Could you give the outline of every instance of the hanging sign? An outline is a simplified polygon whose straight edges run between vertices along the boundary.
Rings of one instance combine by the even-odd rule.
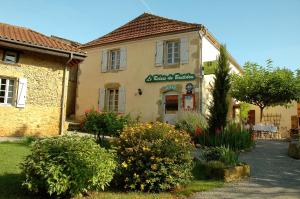
[[[145,80],[146,83],[155,82],[163,82],[176,81],[180,81],[195,80],[195,75],[190,73],[177,73],[173,74],[159,74],[149,75]]]
[[[194,87],[192,83],[188,83],[187,85],[186,83],[186,88],[187,94],[193,93],[192,92],[192,91]]]

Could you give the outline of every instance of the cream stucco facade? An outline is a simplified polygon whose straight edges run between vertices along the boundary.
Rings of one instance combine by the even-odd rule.
[[[76,117],[79,121],[84,115],[85,110],[92,108],[101,110],[101,100],[106,99],[101,96],[101,89],[105,89],[109,84],[116,84],[123,88],[125,92],[125,113],[135,117],[140,116],[142,121],[149,121],[164,120],[166,116],[165,105],[165,95],[172,94],[178,95],[178,104],[180,109],[182,105],[182,95],[186,93],[186,85],[191,82],[195,88],[192,91],[195,96],[196,110],[200,110],[200,86],[204,97],[209,91],[207,79],[213,80],[209,77],[203,79],[205,84],[200,84],[200,69],[201,61],[207,61],[216,60],[218,53],[218,48],[210,41],[198,31],[189,32],[165,35],[124,42],[93,47],[84,49],[87,53],[87,57],[79,66],[77,103],[76,110]],[[156,63],[156,46],[159,41],[182,40],[183,38],[188,41],[188,63],[174,65],[172,66],[163,65],[157,66]],[[102,50],[119,49],[126,48],[126,67],[121,70],[110,72],[101,72],[101,64],[103,56]],[[145,82],[146,77],[151,74],[174,74],[179,73],[183,74],[190,73],[195,76],[195,80],[160,82]],[[231,64],[233,70],[239,71],[238,66]],[[142,92],[141,96],[138,92],[139,88]],[[209,43],[203,43],[204,40]],[[201,98],[205,101],[205,97]],[[202,40],[201,37],[205,38]]]

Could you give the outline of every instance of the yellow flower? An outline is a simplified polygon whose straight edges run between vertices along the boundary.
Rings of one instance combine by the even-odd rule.
[[[155,171],[156,169],[157,171],[157,164],[152,164],[151,167],[151,169]]]
[[[147,147],[143,147],[143,151],[149,151],[151,150]]]
[[[127,168],[128,166],[126,162],[125,161],[122,163],[122,167]]]

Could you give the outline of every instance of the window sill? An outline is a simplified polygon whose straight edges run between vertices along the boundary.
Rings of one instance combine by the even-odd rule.
[[[18,63],[11,63],[0,60],[0,64],[4,64],[12,66],[16,66],[20,67],[21,65]]]
[[[163,67],[164,69],[173,68],[179,68],[180,67],[180,63],[175,63],[177,64],[164,64]]]
[[[15,107],[11,104],[8,104],[0,103],[0,107]]]
[[[102,73],[117,73],[123,70],[119,69],[116,69],[114,70],[108,70],[105,72]]]

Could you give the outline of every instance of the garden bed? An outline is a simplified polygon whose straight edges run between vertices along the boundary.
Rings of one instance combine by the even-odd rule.
[[[288,155],[293,158],[298,159],[300,159],[300,142],[298,141],[291,141],[289,145],[288,151]]]
[[[249,165],[244,163],[239,165],[229,167],[225,167],[225,168],[221,166],[209,164],[206,163],[202,165],[202,167],[204,175],[203,177],[206,179],[212,179],[221,180],[225,182],[231,182],[243,179],[249,177],[250,177],[250,170],[251,170]]]

